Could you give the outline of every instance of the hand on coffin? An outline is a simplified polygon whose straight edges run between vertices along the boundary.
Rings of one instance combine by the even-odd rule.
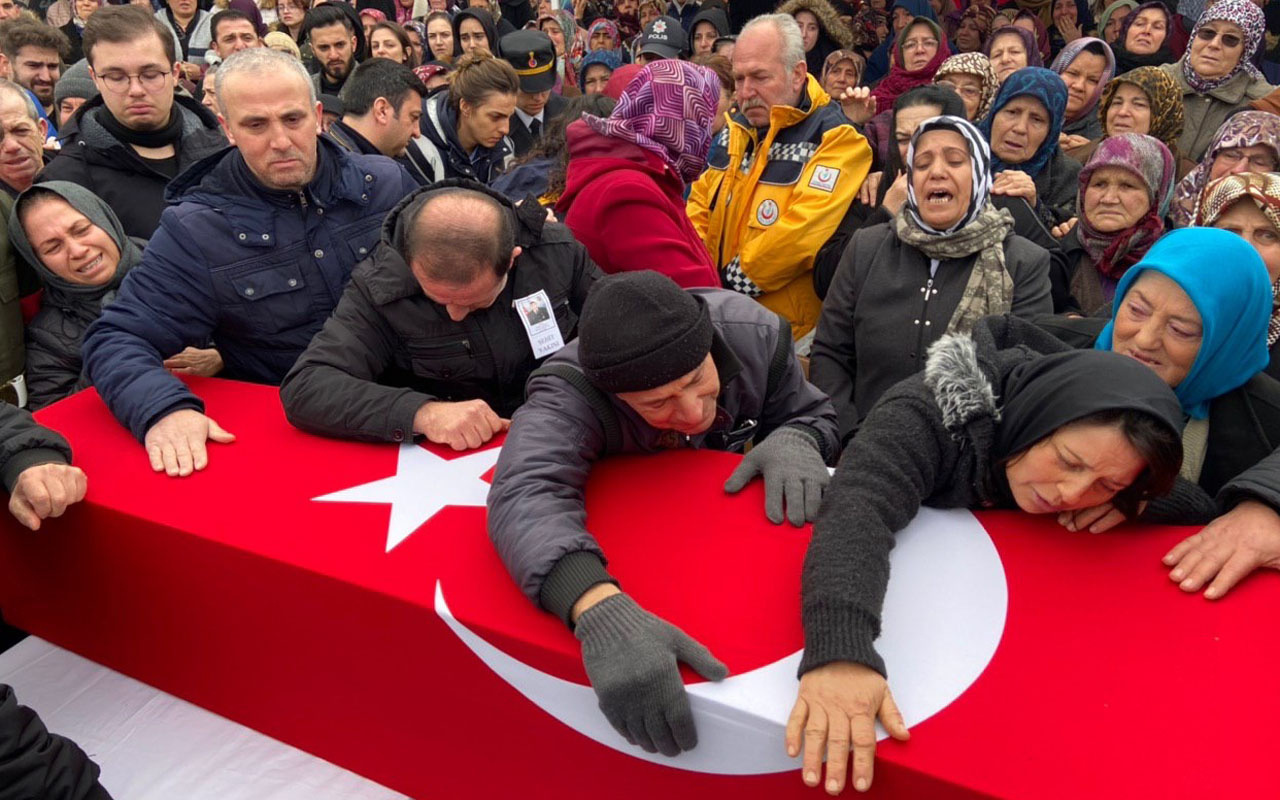
[[[803,749],[802,780],[810,787],[818,787],[822,760],[826,757],[826,791],[833,795],[842,792],[846,784],[850,749],[853,753],[852,772],[854,789],[866,792],[872,784],[876,736],[875,724],[878,717],[891,736],[906,741],[910,735],[883,676],[869,667],[851,662],[834,662],[813,669],[802,676],[797,700],[786,726],[786,745],[788,754],[794,758]]]
[[[794,428],[783,427],[776,430],[748,453],[726,482],[725,492],[735,493],[743,488],[758,474],[763,476],[765,487],[765,508],[768,519],[776,524],[782,524],[784,500],[786,507],[786,519],[797,528],[816,518],[825,488],[829,484],[831,476],[812,437]]]
[[[79,468],[64,464],[49,463],[29,467],[20,473],[10,496],[9,511],[23,525],[33,530],[39,530],[42,519],[61,516],[69,506],[84,499],[87,487],[87,480],[84,472]]]
[[[193,409],[181,409],[163,417],[148,429],[144,442],[152,468],[158,472],[163,471],[170,476],[188,476],[194,471],[204,469],[208,463],[206,441],[211,440],[221,443],[231,443],[236,437],[222,428],[212,419]]]
[[[581,641],[583,662],[600,707],[610,724],[630,743],[670,757],[697,746],[697,736],[688,697],[685,692],[677,661],[683,661],[709,680],[721,680],[729,673],[725,665],[714,657],[707,648],[676,627],[639,607],[628,595],[615,591],[582,612],[577,618],[575,636]]]
[[[454,451],[478,448],[509,427],[511,420],[502,418],[482,399],[457,402],[429,402],[420,407],[414,417],[413,432],[424,435],[429,441],[450,446]]]
[[[1210,586],[1204,591],[1205,599],[1220,599],[1237,583],[1258,567],[1280,569],[1280,517],[1275,510],[1258,501],[1246,500],[1173,548],[1162,560],[1165,565],[1172,568],[1169,576],[1185,592],[1196,592],[1208,581]]]

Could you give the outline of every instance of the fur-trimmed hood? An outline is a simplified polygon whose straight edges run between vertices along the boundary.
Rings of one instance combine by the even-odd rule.
[[[792,15],[801,10],[807,10],[814,14],[823,33],[835,42],[842,49],[853,49],[853,36],[851,28],[843,23],[835,9],[825,0],[787,0],[776,9],[776,13]]]
[[[972,422],[984,417],[989,418],[992,424],[999,422],[1000,414],[992,381],[980,365],[975,341],[967,335],[948,334],[929,346],[924,373],[924,383],[931,391],[942,414],[944,426],[954,433],[961,431]]]

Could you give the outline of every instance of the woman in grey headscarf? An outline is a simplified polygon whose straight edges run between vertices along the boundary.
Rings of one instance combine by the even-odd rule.
[[[82,377],[81,342],[90,324],[99,317],[104,306],[112,301],[126,273],[140,262],[145,242],[128,238],[117,216],[102,199],[79,185],[60,180],[32,186],[17,198],[9,223],[10,238],[18,254],[35,269],[44,287],[42,308],[26,329],[26,380],[29,391],[29,408],[36,409],[60,399],[88,384]],[[166,362],[171,367],[213,375],[221,363],[215,351],[188,351]]]

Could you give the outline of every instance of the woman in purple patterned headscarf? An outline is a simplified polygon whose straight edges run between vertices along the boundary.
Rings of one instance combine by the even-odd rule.
[[[651,269],[663,272],[684,287],[720,285],[719,276],[701,239],[685,212],[684,189],[704,170],[711,141],[711,126],[720,98],[720,81],[710,69],[678,60],[661,60],[645,65],[627,86],[609,118],[585,115],[567,128],[569,159],[565,188],[555,210],[604,272]]]
[[[1064,237],[1060,244],[1067,268],[1062,274],[1052,274],[1055,312],[1071,311],[1091,315],[1112,302],[1119,280],[1165,232],[1165,220],[1176,177],[1176,163],[1169,149],[1159,140],[1144,134],[1126,133],[1104,139],[1080,173],[1076,208],[1080,214],[1075,228]]]

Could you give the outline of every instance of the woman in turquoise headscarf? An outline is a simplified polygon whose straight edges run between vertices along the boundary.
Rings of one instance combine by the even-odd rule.
[[[1181,476],[1217,501],[1219,515],[1204,530],[1181,543],[1164,558],[1172,579],[1185,591],[1194,592],[1209,584],[1204,596],[1214,600],[1258,566],[1280,567],[1280,383],[1263,372],[1268,363],[1267,330],[1272,308],[1272,294],[1266,267],[1250,243],[1225,230],[1187,227],[1165,235],[1118,281],[1114,316],[1098,333],[1092,346],[1125,354],[1151,367],[1175,392],[1188,419],[1183,435],[1184,457]],[[1107,505],[1064,516],[1060,521],[1070,529],[1100,532],[1117,524],[1123,517]],[[1040,324],[1075,346],[1088,346],[1099,321],[1054,319]],[[1189,521],[1169,507],[1168,514]]]

